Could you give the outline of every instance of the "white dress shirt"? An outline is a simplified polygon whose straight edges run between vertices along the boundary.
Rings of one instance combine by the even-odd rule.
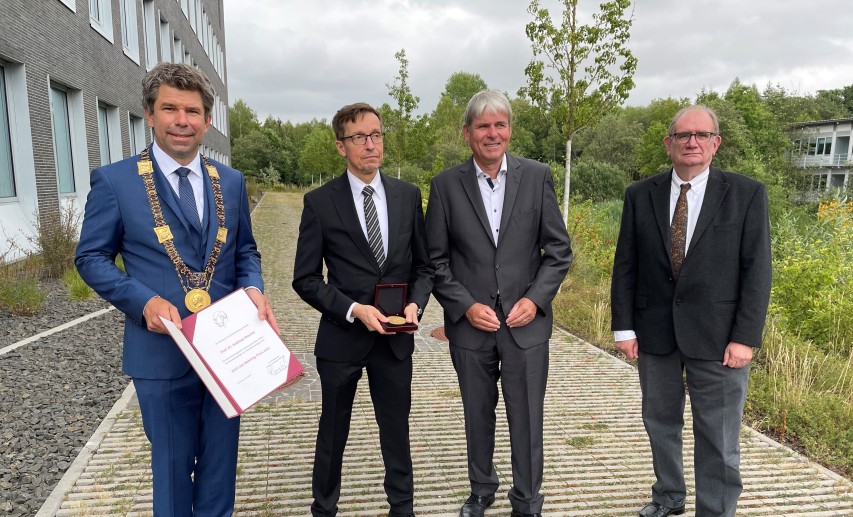
[[[506,154],[504,154],[501,166],[495,179],[491,180],[492,185],[489,184],[490,175],[482,171],[475,159],[474,163],[481,194],[493,237],[493,242],[496,247],[499,239],[500,224],[505,195],[505,183],[507,171],[507,163]]]
[[[377,172],[370,184],[374,191],[372,196],[376,210],[379,224],[383,248],[387,261],[388,257],[388,221],[387,198],[380,176]],[[363,181],[348,170],[347,173],[355,207],[361,228],[367,240],[369,241],[364,210],[364,196],[362,192],[366,185]],[[356,303],[353,303],[349,308],[346,317],[347,321],[354,322],[352,311]]]
[[[192,187],[195,200],[195,204],[199,217],[199,221],[204,222],[204,177],[201,170],[201,163],[200,154],[188,165],[184,166],[180,164],[158,147],[155,140],[152,146],[151,152],[159,167],[166,179],[172,187],[176,197],[179,198],[179,181],[180,177],[176,171],[183,166],[192,171],[187,177]]]
[[[688,210],[687,232],[685,246],[685,258],[688,252],[690,244],[703,203],[709,175],[709,169],[706,168],[703,172],[688,182],[684,182],[676,173],[674,169],[671,175],[671,189],[669,213],[671,221],[675,211],[677,201],[680,193],[682,183],[690,183],[691,187],[686,194]],[[614,341],[620,341],[632,339],[636,339],[636,335],[633,329],[631,330],[624,330],[614,331]]]

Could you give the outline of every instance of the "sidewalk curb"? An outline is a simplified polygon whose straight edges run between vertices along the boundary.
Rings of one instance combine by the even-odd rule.
[[[34,517],[54,517],[59,510],[66,496],[76,484],[92,457],[100,447],[106,434],[111,430],[118,414],[124,411],[136,393],[132,382],[130,382],[118,400],[111,409],[91,437],[83,447],[74,461],[54,488],[37,513]]]

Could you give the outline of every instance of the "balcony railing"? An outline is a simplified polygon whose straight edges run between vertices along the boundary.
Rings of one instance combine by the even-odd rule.
[[[842,154],[826,155],[819,155],[815,156],[811,155],[793,157],[791,162],[802,168],[813,167],[840,167],[852,165],[848,160],[848,153],[840,153]]]

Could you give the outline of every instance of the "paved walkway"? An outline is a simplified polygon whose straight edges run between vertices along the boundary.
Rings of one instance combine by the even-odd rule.
[[[640,393],[635,368],[560,330],[551,341],[551,362],[545,412],[545,514],[569,516],[633,516],[647,500],[653,478],[649,449],[640,418]],[[319,413],[319,384],[311,355],[318,314],[297,298],[290,285],[301,203],[300,194],[267,193],[253,217],[264,261],[266,284],[287,343],[303,362],[309,375],[297,385],[274,394],[243,416],[239,467],[236,516],[308,516],[313,448]],[[441,321],[440,307],[433,299],[424,317],[415,352],[411,430],[412,451],[415,470],[415,508],[419,516],[454,516],[469,492],[461,402],[446,344],[428,335]],[[147,443],[144,437],[138,409],[129,395],[129,403],[120,403],[102,427],[103,436],[94,437],[42,513],[56,516],[150,515],[151,499]],[[780,516],[785,515],[853,515],[853,484],[812,463],[787,448],[744,427],[742,469],[745,485],[738,515]],[[383,470],[376,426],[367,389],[359,389],[345,461],[340,516],[375,516],[388,514],[382,487]],[[496,462],[502,485],[488,516],[509,515],[510,508],[506,495],[511,480],[510,461],[505,415],[499,406]],[[692,439],[686,434],[686,463],[692,464]],[[693,515],[689,496],[687,517]]]

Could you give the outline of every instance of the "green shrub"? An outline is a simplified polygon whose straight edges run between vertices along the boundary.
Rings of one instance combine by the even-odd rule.
[[[35,249],[34,253],[40,255],[43,269],[43,274],[49,278],[60,278],[73,263],[77,244],[78,229],[83,215],[75,209],[73,204],[67,203],[60,210],[59,214],[50,214],[38,213],[36,219],[36,230],[35,235],[29,239]]]
[[[40,287],[37,278],[17,277],[6,279],[0,286],[0,306],[7,308],[12,314],[20,316],[30,316],[36,314],[41,310],[46,294]]]
[[[611,200],[621,200],[625,190],[629,183],[629,178],[627,173],[618,167],[607,162],[588,159],[581,159],[572,166],[570,182],[571,192],[571,197],[595,202]]]

